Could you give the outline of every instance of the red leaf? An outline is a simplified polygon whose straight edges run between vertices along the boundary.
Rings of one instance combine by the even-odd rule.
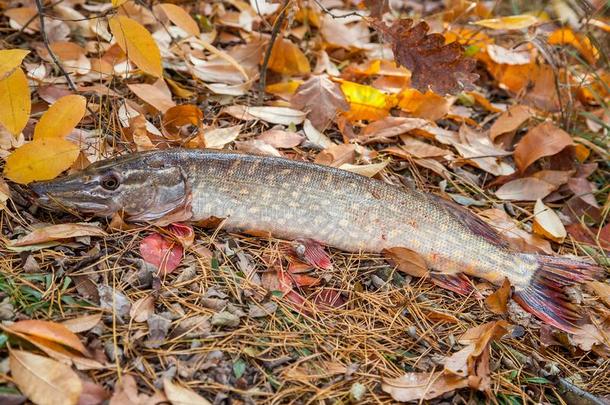
[[[182,246],[165,238],[159,234],[152,234],[142,240],[140,247],[140,253],[144,261],[145,261],[157,267],[160,274],[168,274],[175,270],[180,263],[182,258],[183,252]]]
[[[168,226],[167,229],[171,236],[175,239],[185,248],[192,246],[195,236],[193,228],[191,226],[181,223],[173,223]]]
[[[332,269],[332,263],[329,256],[324,249],[323,245],[312,239],[300,239],[295,241],[297,244],[295,251],[300,259],[313,266],[326,270]]]

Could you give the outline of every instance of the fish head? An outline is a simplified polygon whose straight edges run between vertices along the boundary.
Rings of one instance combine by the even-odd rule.
[[[164,159],[163,154],[137,153],[122,157],[100,161],[89,166],[84,170],[53,180],[30,183],[30,188],[36,195],[36,202],[43,207],[107,217],[120,211],[128,220],[149,222],[158,219],[184,205],[190,200],[190,188],[185,174],[180,166]]]

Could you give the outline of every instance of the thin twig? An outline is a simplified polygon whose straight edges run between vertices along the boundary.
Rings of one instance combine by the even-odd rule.
[[[74,92],[76,93],[77,89],[69,74],[65,70],[57,57],[51,48],[49,42],[45,28],[44,15],[44,5],[42,4],[42,0],[35,0],[36,6],[37,6],[40,24],[40,29],[44,45],[48,52],[54,63],[66,79],[68,87]]]
[[[284,0],[281,7],[280,14],[277,18],[273,26],[269,43],[266,50],[261,68],[260,78],[259,83],[259,87],[258,104],[262,105],[264,98],[266,83],[267,74],[267,70],[272,51],[277,37],[286,17],[287,8],[290,0]]]

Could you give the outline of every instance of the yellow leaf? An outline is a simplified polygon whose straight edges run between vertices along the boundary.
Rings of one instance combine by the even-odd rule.
[[[350,105],[350,110],[344,114],[348,120],[377,120],[385,117],[389,114],[389,110],[396,104],[396,99],[370,86],[358,84],[353,82],[343,81],[341,84],[341,89]]]
[[[112,33],[115,37],[118,44],[126,54],[128,59],[132,62],[144,72],[156,77],[161,77],[163,71],[160,52],[156,43],[146,28],[137,22],[127,17],[119,15],[116,15],[109,19],[109,26]]]
[[[311,68],[308,59],[298,47],[287,39],[282,39],[275,42],[268,65],[269,69],[275,72],[286,75],[301,75],[311,73]]]
[[[575,33],[569,28],[560,28],[551,34],[548,39],[548,43],[554,45],[571,45],[590,63],[594,65],[599,57],[599,51],[594,47],[589,39],[585,36]]]
[[[281,82],[269,85],[267,85],[265,89],[267,93],[273,94],[281,97],[289,99],[293,95],[294,95],[297,89],[303,82],[300,80],[290,80],[286,82]]]
[[[51,138],[63,138],[69,134],[76,126],[80,121],[84,115],[86,110],[86,101],[85,97],[78,95],[67,95],[59,99],[54,103],[50,107],[42,116],[35,128],[34,133],[34,139]]]
[[[9,76],[0,81],[0,123],[10,132],[16,136],[22,131],[26,124],[30,115],[31,107],[30,92],[26,76],[20,68],[16,68]]]
[[[30,51],[26,50],[18,49],[9,49],[7,50],[0,50],[0,80],[4,79],[13,73],[15,69],[19,66],[25,57]]]
[[[525,14],[517,15],[481,20],[474,23],[474,24],[482,26],[488,28],[496,30],[515,30],[527,28],[534,24],[538,22],[538,18],[534,16]]]
[[[159,5],[159,6],[166,15],[171,22],[182,29],[189,34],[193,36],[200,36],[200,30],[198,25],[196,21],[182,8],[174,4],[168,3],[163,3]]]
[[[11,350],[9,354],[9,361],[12,377],[19,390],[33,402],[38,405],[64,404],[69,405],[77,404],[83,389],[82,382],[76,373],[67,365],[51,359],[21,350]]]
[[[62,172],[70,167],[77,159],[80,151],[78,146],[70,142],[60,138],[42,138],[24,145],[8,156],[4,170],[4,175],[9,179],[17,183],[24,184],[40,180],[49,180],[54,178]]]
[[[122,5],[128,1],[130,0],[112,0],[111,2],[113,7],[117,8],[118,7]]]

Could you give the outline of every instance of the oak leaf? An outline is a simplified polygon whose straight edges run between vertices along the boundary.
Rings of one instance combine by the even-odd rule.
[[[385,40],[391,43],[394,56],[396,62],[412,71],[412,86],[425,93],[429,88],[440,94],[451,93],[470,86],[479,76],[471,72],[475,67],[475,60],[464,57],[462,46],[457,42],[446,44],[444,36],[438,33],[429,34],[429,25],[422,21],[415,25],[413,19],[399,19],[390,27],[378,20],[373,20],[373,25],[382,35]]]
[[[350,107],[339,85],[333,82],[324,76],[313,76],[297,88],[296,94],[291,98],[291,105],[296,109],[308,111],[308,118],[317,130],[323,131],[327,127],[338,111],[347,111]]]

